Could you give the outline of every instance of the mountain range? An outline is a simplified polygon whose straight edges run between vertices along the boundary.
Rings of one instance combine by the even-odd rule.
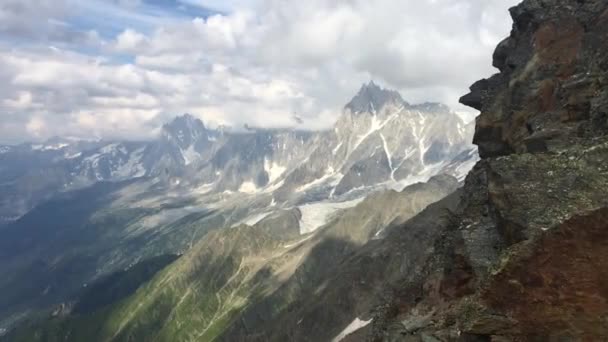
[[[0,299],[0,327],[7,329],[21,322],[35,319],[60,306],[59,312],[79,311],[79,298],[86,295],[89,287],[117,272],[127,272],[127,289],[138,288],[128,269],[147,270],[154,259],[173,260],[172,255],[189,254],[201,244],[222,244],[225,239],[234,243],[234,231],[250,236],[246,227],[256,227],[250,239],[270,244],[268,248],[254,248],[252,257],[283,250],[282,245],[298,244],[301,239],[310,239],[306,245],[312,248],[323,240],[312,238],[319,229],[362,206],[371,207],[378,204],[364,204],[368,195],[396,197],[418,190],[421,198],[406,197],[413,215],[455,189],[478,159],[476,148],[472,145],[473,125],[465,123],[445,105],[434,103],[410,105],[399,94],[370,82],[364,85],[348,104],[332,129],[312,132],[293,129],[249,129],[241,132],[207,128],[202,121],[187,113],[162,126],[159,138],[151,141],[88,141],[54,138],[44,143],[1,147],[0,159],[0,209],[5,222],[0,228],[0,270],[8,276],[0,284],[0,290],[7,295]],[[389,211],[379,210],[378,218],[354,230],[342,232],[360,243],[383,236],[385,225],[405,215],[394,207]],[[294,272],[302,253],[283,256],[284,261],[291,258]],[[224,256],[231,260],[245,252],[236,247]],[[411,186],[433,180],[422,192]],[[217,273],[230,274],[224,266],[212,265]],[[249,286],[263,287],[272,285],[255,283]],[[434,178],[439,175],[449,178],[440,181]]]
[[[209,129],[198,119],[188,114],[178,117],[163,126],[159,138],[150,142],[112,141],[88,141],[53,138],[42,144],[24,144],[16,146],[0,146],[0,216],[5,223],[18,219],[38,204],[60,193],[89,186],[101,181],[112,182],[143,178],[159,180],[159,187],[184,189],[208,186],[210,191],[219,192],[225,191],[251,193],[263,191],[276,193],[276,201],[296,201],[306,193],[320,199],[343,195],[351,191],[384,183],[398,184],[413,177],[428,178],[439,171],[455,158],[474,160],[474,147],[470,144],[474,127],[465,123],[445,105],[433,103],[410,105],[395,91],[386,90],[371,82],[366,84],[346,107],[344,112],[332,130],[318,132],[300,131],[294,129],[278,130],[255,129],[239,133]],[[462,180],[467,171],[463,169],[452,173]],[[314,194],[310,194],[313,189],[321,189]]]

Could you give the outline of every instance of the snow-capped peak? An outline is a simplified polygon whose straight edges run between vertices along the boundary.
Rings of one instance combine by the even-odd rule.
[[[208,141],[209,139],[208,133],[206,128],[202,121],[189,114],[184,114],[184,115],[176,117],[173,121],[163,126],[162,131],[165,138],[178,144],[182,149],[186,149],[191,146],[200,141]]]

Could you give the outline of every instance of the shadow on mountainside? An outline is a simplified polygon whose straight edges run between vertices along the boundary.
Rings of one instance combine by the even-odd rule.
[[[392,228],[383,240],[371,240],[362,247],[341,240],[327,239],[313,248],[307,258],[288,280],[276,291],[247,308],[220,337],[220,341],[329,341],[356,318],[367,314],[389,294],[400,288],[408,279],[422,277],[421,267],[434,253],[434,248],[441,248],[442,241],[448,238],[443,230],[452,224],[453,213],[459,201],[460,193],[456,192],[440,202],[431,205],[420,214],[404,224]]]
[[[126,270],[117,271],[100,279],[86,288],[86,289],[79,297],[71,313],[78,315],[89,314],[119,301],[131,295],[143,284],[151,279],[158,272],[179,258],[177,255],[164,255],[152,258],[143,261]]]
[[[146,260],[152,257],[181,252],[186,249],[189,241],[197,240],[209,231],[196,222],[216,214],[212,211],[193,213],[167,226],[162,232],[154,231],[144,234],[130,234],[127,228],[144,217],[159,213],[168,207],[146,208],[110,207],[120,195],[120,191],[137,181],[116,182],[104,182],[81,190],[64,193],[38,206],[19,220],[3,229],[0,241],[0,271],[3,275],[0,281],[0,322],[9,324],[23,313],[36,316],[44,315],[55,306],[73,302],[86,288],[86,284],[116,271],[129,268],[141,260]]]
[[[82,283],[77,279],[84,279],[84,275],[93,273],[97,267],[95,258],[85,253],[77,255],[75,246],[95,245],[99,232],[89,223],[93,214],[108,201],[108,195],[128,183],[101,183],[89,188],[64,194],[38,206],[19,220],[3,229],[0,241],[0,271],[3,275],[0,281],[0,318],[8,311],[18,311],[20,307],[27,308],[45,307],[68,295],[79,288]],[[124,219],[129,219],[134,213],[125,213]],[[114,221],[118,222],[123,218],[115,217]]]

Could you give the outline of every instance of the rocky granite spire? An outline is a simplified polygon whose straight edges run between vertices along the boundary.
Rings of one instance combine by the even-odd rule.
[[[163,125],[162,130],[163,137],[175,143],[184,149],[200,141],[208,141],[208,133],[205,126],[201,120],[189,114],[185,114],[175,118],[169,123]]]
[[[357,95],[344,107],[354,113],[360,113],[364,112],[373,113],[382,109],[385,105],[390,103],[395,104],[406,104],[399,93],[397,91],[385,89],[377,85],[374,81],[370,81],[369,83],[362,85]]]

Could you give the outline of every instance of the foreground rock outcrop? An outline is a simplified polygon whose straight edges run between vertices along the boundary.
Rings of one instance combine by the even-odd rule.
[[[400,287],[375,319],[368,335],[376,341],[600,341],[608,339],[608,196],[608,56],[608,1],[575,1],[527,0],[510,10],[515,23],[511,35],[499,45],[494,55],[494,64],[501,73],[473,84],[471,93],[461,98],[463,103],[481,110],[477,123],[475,139],[483,159],[468,176],[460,205],[451,224],[445,227],[443,236],[435,241],[441,248],[426,264],[422,276]]]
[[[514,23],[511,36],[500,43],[495,51],[493,65],[502,72],[472,85],[472,92],[461,99],[463,103],[480,110],[482,114],[477,121],[475,143],[479,146],[481,157],[488,157],[518,153],[555,152],[569,147],[573,144],[589,144],[591,139],[604,136],[608,130],[608,79],[606,73],[608,63],[605,54],[608,43],[608,14],[605,1],[578,1],[528,0],[511,10]]]

